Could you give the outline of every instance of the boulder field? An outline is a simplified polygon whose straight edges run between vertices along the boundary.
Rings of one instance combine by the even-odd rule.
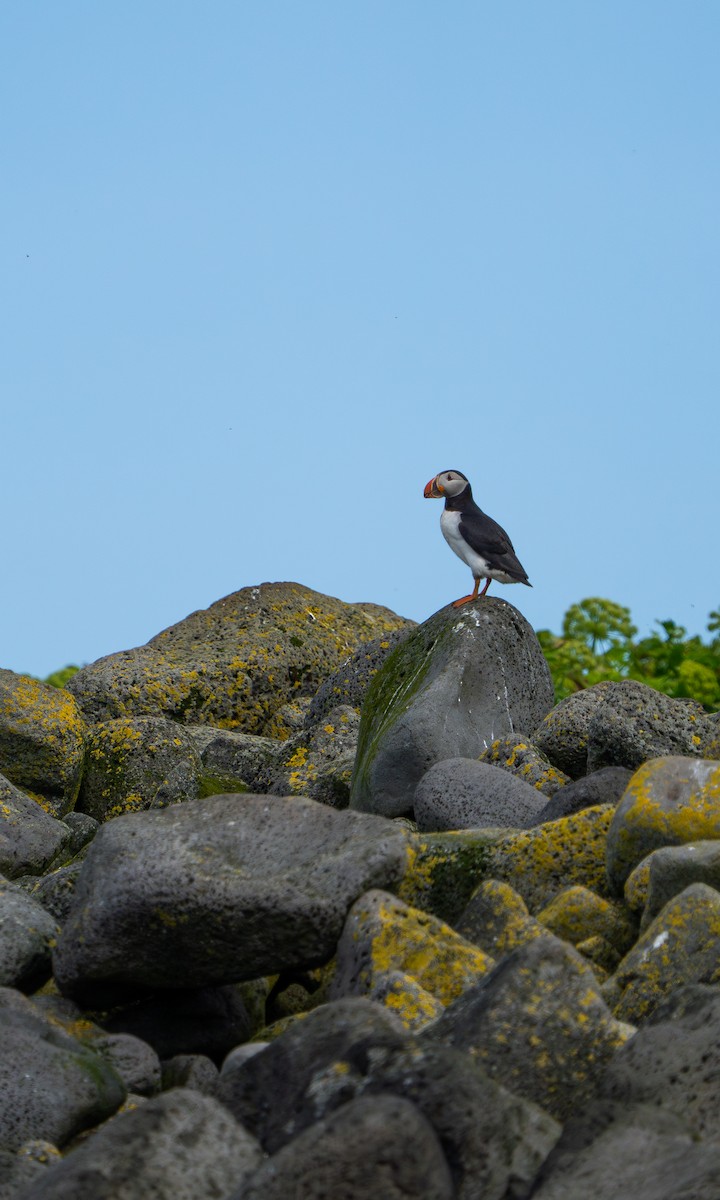
[[[720,716],[632,681],[600,683],[554,705],[550,675],[535,634],[513,605],[490,595],[416,625],[375,604],[351,605],[287,582],[243,589],[132,649],[85,667],[61,690],[0,670],[0,1200],[286,1200],[626,1200],[717,1200],[720,1171]]]

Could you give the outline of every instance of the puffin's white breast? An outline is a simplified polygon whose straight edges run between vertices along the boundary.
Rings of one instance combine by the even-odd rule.
[[[479,578],[488,575],[488,562],[473,550],[460,534],[459,526],[461,518],[461,512],[443,510],[440,521],[442,533],[452,550],[469,566],[475,577]]]

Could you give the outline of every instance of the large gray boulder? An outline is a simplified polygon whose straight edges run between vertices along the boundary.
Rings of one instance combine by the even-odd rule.
[[[395,886],[407,867],[408,847],[406,832],[378,818],[350,812],[339,812],[311,800],[242,794],[215,796],[156,811],[130,814],[103,825],[91,844],[77,882],[75,899],[54,956],[55,977],[62,992],[73,997],[95,1002],[120,999],[123,989],[200,987],[237,981],[292,968],[319,965],[332,955],[350,905],[366,889]]]
[[[623,766],[634,771],[649,759],[669,755],[716,758],[717,722],[694,700],[671,698],[638,681],[626,680],[609,684],[603,693],[601,701],[595,708],[588,725],[588,773],[610,766]]]
[[[414,816],[420,831],[456,830],[469,828],[494,827],[522,828],[535,823],[546,804],[547,797],[533,786],[503,769],[486,762],[465,758],[452,758],[435,764],[420,780],[414,793]]]
[[[260,734],[272,721],[273,715],[290,700],[313,696],[322,682],[361,644],[405,626],[407,622],[389,610],[373,604],[348,604],[294,583],[270,583],[244,588],[189,616],[155,636],[144,646],[105,657],[79,671],[67,685],[90,722],[140,715],[165,716],[182,723],[215,725]]]
[[[192,1200],[229,1196],[259,1164],[263,1156],[257,1143],[216,1100],[189,1089],[178,1088],[152,1099],[130,1111],[119,1114],[69,1156],[52,1167],[28,1191],[24,1200],[150,1200]]]
[[[125,1098],[126,1090],[118,1074],[104,1057],[83,1045],[47,1019],[20,993],[4,988],[0,990],[0,1146],[15,1151],[29,1140],[40,1139],[61,1147],[80,1131],[94,1126],[114,1113]]]
[[[44,870],[67,844],[71,837],[71,832],[66,824],[47,813],[36,800],[27,795],[0,774],[0,872],[10,878],[24,874],[38,874]]]
[[[513,606],[500,598],[485,597],[458,610],[448,605],[415,630],[394,650],[369,686],[362,712],[359,744],[351,790],[351,808],[393,816],[411,813],[417,782],[434,763],[451,757],[476,757],[499,738],[536,727],[553,705],[553,687],[548,667],[533,629]]]

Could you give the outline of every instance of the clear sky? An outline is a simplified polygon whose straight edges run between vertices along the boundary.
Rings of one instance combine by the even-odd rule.
[[[348,601],[374,601],[420,621],[473,584],[439,533],[440,504],[421,497],[428,478],[451,466],[470,476],[478,503],[507,529],[535,588],[493,586],[539,627],[558,629],[569,604],[595,594],[629,605],[642,632],[667,616],[703,633],[708,612],[720,604],[718,489],[720,454],[720,4],[715,0],[448,0],[122,0],[6,0],[0,11],[0,188],[3,567],[0,607],[0,666],[38,674],[138,645],[188,613],[248,584],[291,579]]]

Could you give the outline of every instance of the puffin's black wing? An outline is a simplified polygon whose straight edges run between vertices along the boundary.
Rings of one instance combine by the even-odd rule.
[[[527,574],[515,554],[513,544],[504,529],[474,504],[472,509],[463,511],[459,524],[459,533],[474,551],[487,561],[491,566],[504,571],[521,582],[528,583]]]

